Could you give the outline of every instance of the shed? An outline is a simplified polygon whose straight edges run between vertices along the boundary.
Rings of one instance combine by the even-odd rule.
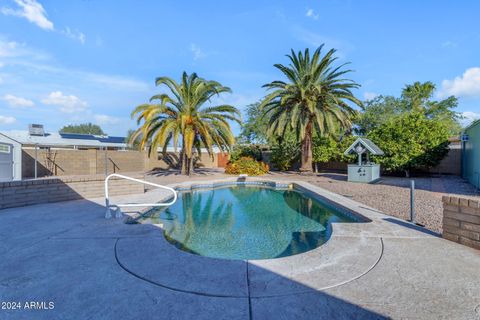
[[[22,145],[18,141],[0,133],[0,181],[5,181],[22,180],[22,169],[21,165],[22,155]]]

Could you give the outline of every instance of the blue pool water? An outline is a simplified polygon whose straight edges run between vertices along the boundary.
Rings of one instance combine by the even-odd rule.
[[[180,192],[177,202],[168,208],[152,211],[140,219],[142,223],[164,224],[166,239],[180,249],[186,251],[204,256],[232,259],[267,259],[288,256],[312,250],[326,242],[331,235],[331,222],[355,222],[355,220],[300,192],[293,190],[279,190],[257,186],[241,186],[237,185],[215,189]]]

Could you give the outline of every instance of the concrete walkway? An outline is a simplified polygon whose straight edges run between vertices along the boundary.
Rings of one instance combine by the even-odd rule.
[[[180,251],[165,241],[161,229],[153,225],[127,225],[119,220],[105,220],[102,199],[84,200],[0,210],[0,302],[21,302],[18,310],[0,309],[0,319],[387,319],[480,319],[480,252],[436,237],[426,230],[385,215],[369,207],[303,182],[298,182],[299,186],[308,188],[359,212],[372,221],[367,223],[335,224],[332,238],[324,245],[303,254],[273,260],[233,261],[196,256]],[[163,195],[157,191],[114,200],[135,201],[141,198],[160,199]],[[25,302],[39,302],[27,310]]]

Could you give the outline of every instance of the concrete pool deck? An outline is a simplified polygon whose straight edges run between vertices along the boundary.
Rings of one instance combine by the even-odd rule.
[[[126,225],[119,219],[104,220],[103,199],[82,200],[1,210],[0,218],[0,302],[22,302],[20,310],[0,310],[0,319],[275,319],[480,319],[480,252],[437,237],[427,230],[391,217],[354,201],[303,182],[296,183],[337,201],[347,208],[353,207],[373,222],[350,224],[334,224],[333,236],[325,245],[303,254],[272,260],[232,261],[198,256],[180,251],[166,241],[159,227],[152,225]],[[137,201],[141,199],[160,199],[165,195],[160,191],[151,191],[143,195],[117,197],[114,201]],[[54,303],[54,310],[25,309],[23,304],[30,301]]]

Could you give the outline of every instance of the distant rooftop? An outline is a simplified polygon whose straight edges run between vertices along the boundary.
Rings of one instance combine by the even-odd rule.
[[[66,133],[49,133],[47,132],[43,135],[31,135],[29,131],[15,130],[13,131],[0,131],[0,133],[24,145],[33,145],[59,147],[69,147],[73,146],[82,147],[96,147],[98,148],[105,147],[126,148],[125,137],[116,137],[101,135],[78,134]]]

